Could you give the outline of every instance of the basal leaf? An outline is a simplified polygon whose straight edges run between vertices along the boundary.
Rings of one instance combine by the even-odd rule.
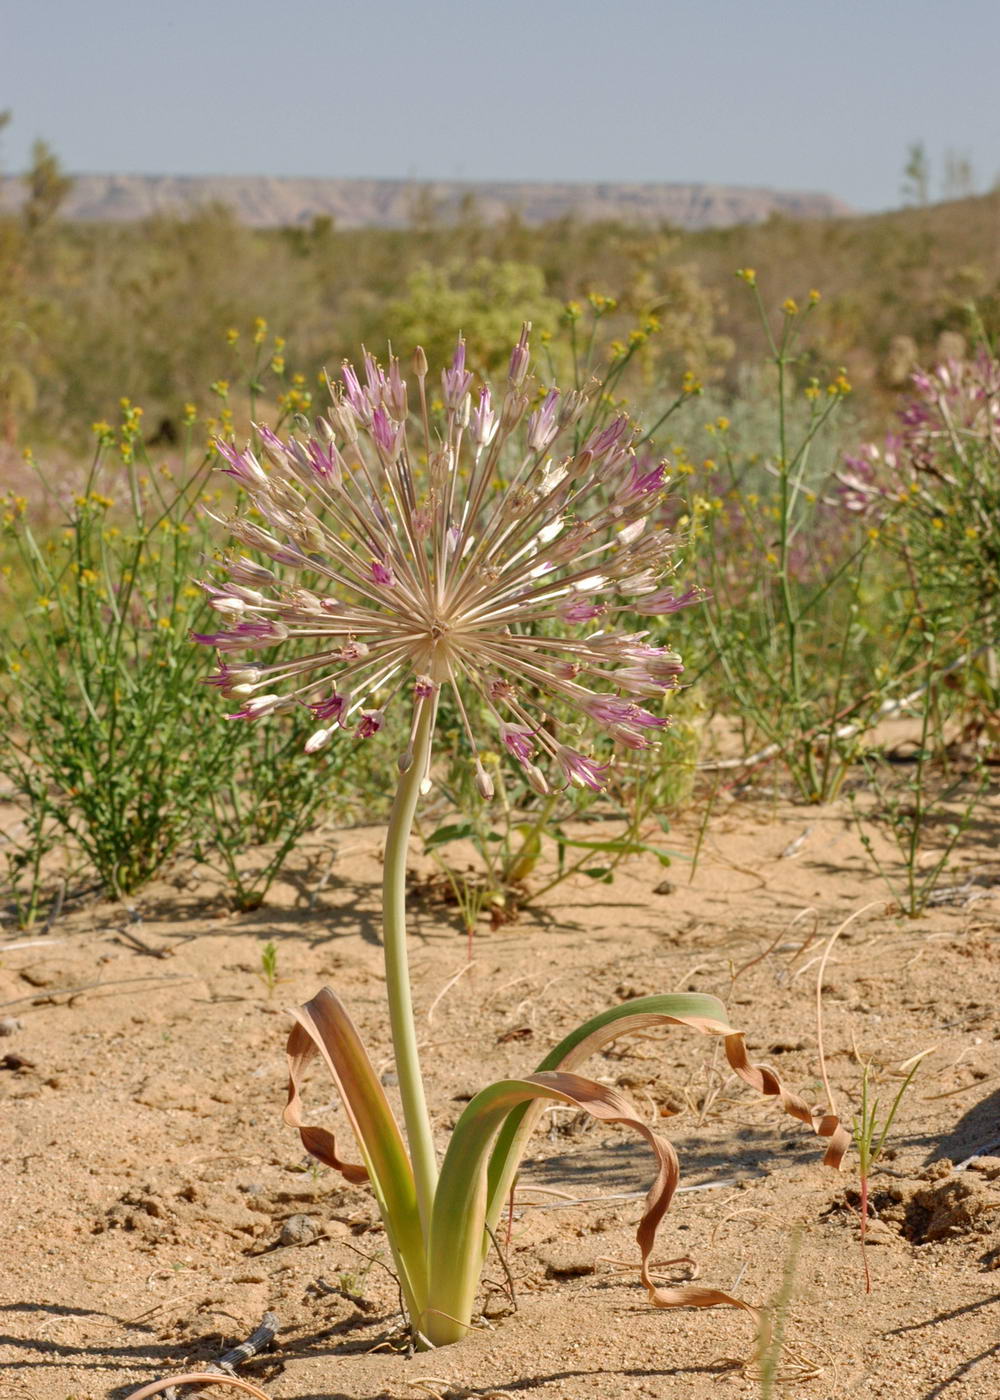
[[[526,1106],[553,1101],[570,1104],[609,1124],[622,1124],[639,1133],[650,1144],[658,1163],[658,1174],[647,1196],[637,1235],[641,1253],[640,1272],[650,1291],[656,1291],[647,1269],[658,1225],[670,1203],[680,1174],[672,1145],[649,1128],[632,1105],[617,1091],[575,1074],[548,1072],[496,1083],[476,1095],[459,1118],[442,1165],[432,1220],[429,1255],[430,1268],[428,1304],[419,1330],[436,1346],[459,1340],[469,1331],[472,1308],[488,1241],[485,1231],[487,1200],[487,1161],[493,1140],[506,1119]]]
[[[326,987],[294,1013],[297,1024],[290,1033],[287,1049],[289,1075],[288,1100],[283,1116],[286,1123],[298,1129],[305,1149],[355,1183],[370,1180],[396,1261],[406,1302],[419,1312],[426,1294],[425,1250],[411,1165],[399,1127],[357,1030],[341,1001]],[[301,1089],[305,1068],[316,1053],[321,1056],[337,1087],[364,1161],[364,1166],[342,1162],[337,1152],[334,1136],[328,1129],[304,1124]]]
[[[728,1025],[724,1004],[708,994],[688,993],[657,995],[638,998],[609,1009],[576,1028],[544,1058],[537,1072],[574,1070],[591,1055],[622,1036],[662,1025],[683,1025],[700,1033],[723,1036],[726,1056],[734,1072],[758,1092],[777,1098],[784,1110],[829,1141],[823,1163],[838,1168],[851,1139],[835,1115],[811,1110],[804,1100],[784,1087],[777,1075],[769,1068],[753,1065],[747,1055],[742,1034]],[[489,1203],[486,1222],[493,1228],[512,1186],[539,1110],[529,1103],[510,1115],[497,1139],[489,1168]]]

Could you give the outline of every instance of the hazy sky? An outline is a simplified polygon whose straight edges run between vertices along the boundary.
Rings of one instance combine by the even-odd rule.
[[[825,190],[863,209],[896,205],[907,145],[924,140],[936,189],[948,149],[969,158],[982,189],[1000,174],[1000,0],[632,0],[353,0],[0,0],[0,106],[13,109],[15,123],[3,134],[0,160],[7,173],[24,168],[33,139],[44,137],[72,172],[229,173],[555,180],[696,181]]]

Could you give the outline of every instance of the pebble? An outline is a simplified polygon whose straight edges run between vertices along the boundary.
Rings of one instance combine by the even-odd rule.
[[[21,1021],[13,1017],[0,1018],[0,1037],[10,1036],[22,1029],[22,1025]]]
[[[553,1245],[539,1251],[540,1262],[545,1266],[547,1276],[551,1278],[565,1278],[593,1274],[596,1270],[595,1251],[583,1249],[579,1246],[566,1243]]]
[[[288,1217],[283,1224],[279,1236],[279,1245],[286,1246],[303,1244],[316,1238],[319,1233],[318,1226],[312,1217],[301,1214],[296,1214]]]

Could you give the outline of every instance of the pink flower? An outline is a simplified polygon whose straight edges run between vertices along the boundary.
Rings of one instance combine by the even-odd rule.
[[[586,787],[594,791],[603,791],[608,771],[608,765],[599,763],[562,744],[556,746],[555,758],[567,781],[577,786]]]
[[[590,452],[595,460],[600,459],[619,443],[628,425],[629,420],[627,415],[620,415],[603,429],[594,431],[586,442],[584,450]]]
[[[577,600],[566,604],[561,608],[560,613],[562,620],[568,623],[581,623],[593,620],[603,615],[607,610],[606,605],[599,603],[593,603],[582,600]]]
[[[192,640],[225,651],[240,651],[249,648],[264,648],[284,640],[289,636],[288,629],[281,622],[274,620],[263,620],[257,621],[247,620],[239,623],[232,631],[213,634],[191,634]]]
[[[332,442],[326,446],[319,443],[315,438],[311,438],[305,450],[306,457],[316,474],[320,479],[328,482],[335,486],[339,486],[344,468],[343,458]]]
[[[500,722],[499,729],[501,740],[508,751],[522,763],[528,763],[533,757],[536,746],[533,739],[531,730],[527,726]]]
[[[377,407],[372,414],[371,431],[372,439],[388,460],[393,461],[398,456],[403,436],[403,425],[392,420],[382,407]]]
[[[342,728],[346,728],[346,724],[351,698],[349,694],[339,694],[335,692],[325,700],[311,702],[308,707],[316,716],[320,720],[335,720]]]
[[[528,444],[535,452],[543,452],[553,441],[559,430],[559,426],[556,414],[559,397],[558,389],[553,388],[546,395],[541,405],[528,419]]]
[[[393,417],[401,423],[405,422],[408,410],[406,381],[402,379],[397,358],[393,357],[391,361],[388,377],[384,381],[384,393],[385,399],[391,409]]]
[[[245,556],[238,556],[227,559],[227,568],[231,581],[255,587],[276,583],[276,576],[274,571],[261,565]]]
[[[511,386],[515,388],[520,386],[526,376],[530,358],[528,340],[531,327],[531,322],[525,322],[522,327],[520,338],[511,355],[508,370],[508,380]]]
[[[342,376],[345,387],[345,401],[350,407],[361,424],[366,427],[371,426],[371,408],[367,397],[362,388],[354,367],[345,361],[342,367]]]
[[[603,725],[627,724],[634,727],[647,728],[664,727],[667,723],[666,719],[658,717],[643,709],[632,701],[611,696],[593,696],[585,704],[586,711],[599,723]]]
[[[357,733],[360,738],[368,738],[379,732],[384,724],[384,713],[380,710],[362,710],[357,729]]]
[[[660,490],[666,485],[666,463],[661,463],[649,471],[644,471],[639,465],[637,460],[633,459],[629,480],[622,489],[621,496],[626,499],[642,498]]]
[[[465,341],[460,341],[455,350],[450,368],[442,371],[442,381],[443,397],[446,408],[454,412],[459,409],[472,382],[472,374],[465,369],[466,353]]]
[[[261,669],[255,666],[245,667],[230,667],[224,660],[216,673],[204,678],[202,683],[218,687],[225,696],[233,694],[237,687],[253,688],[261,679]]]
[[[703,588],[695,586],[680,595],[669,589],[663,589],[651,594],[639,598],[634,605],[634,612],[646,616],[669,615],[689,606],[703,601],[709,596]]]
[[[249,699],[239,711],[227,714],[226,718],[231,720],[244,719],[255,719],[272,712],[280,707],[286,707],[288,703],[287,698],[277,694],[269,694]]]
[[[248,450],[239,451],[223,440],[218,440],[217,445],[219,452],[229,464],[229,468],[223,468],[224,474],[230,475],[243,484],[256,486],[266,483],[267,475]]]
[[[484,386],[480,392],[479,402],[472,415],[471,428],[473,439],[478,447],[489,446],[495,436],[499,426],[499,420],[491,407],[491,396],[488,387]]]

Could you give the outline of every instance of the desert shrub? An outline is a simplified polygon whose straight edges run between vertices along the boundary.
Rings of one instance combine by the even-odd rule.
[[[837,506],[835,419],[852,388],[842,370],[803,380],[801,325],[821,299],[813,291],[801,307],[788,298],[775,322],[760,296],[754,271],[743,272],[768,337],[771,385],[705,425],[696,451],[678,442],[680,473],[686,483],[685,508],[676,525],[690,535],[691,573],[709,592],[701,625],[708,643],[688,651],[703,679],[708,702],[737,721],[746,755],[783,763],[804,801],[826,800],[837,792],[855,755],[859,738],[912,660],[913,638],[907,627],[906,601],[875,555],[873,533]]]
[[[65,850],[68,870],[98,882],[110,896],[132,895],[179,851],[196,845],[225,868],[239,903],[258,903],[288,850],[331,795],[338,759],[299,763],[291,753],[305,741],[301,723],[291,726],[276,749],[272,737],[225,719],[202,681],[204,656],[190,641],[191,631],[207,628],[211,616],[198,583],[212,550],[203,506],[219,503],[209,479],[214,454],[195,454],[192,467],[150,462],[141,431],[141,410],[124,400],[120,428],[97,424],[98,447],[79,491],[64,482],[49,490],[56,529],[37,532],[26,498],[10,498],[2,520],[13,562],[5,567],[8,621],[0,648],[0,705],[5,720],[0,765],[20,815],[6,850],[21,917],[30,922],[39,904],[44,854],[57,843]],[[277,851],[248,874],[238,858],[250,845],[277,842]],[[190,441],[196,429],[193,418],[184,430]]]
[[[421,345],[433,363],[447,360],[459,335],[465,335],[481,360],[474,368],[492,374],[506,362],[524,320],[531,321],[541,332],[555,327],[562,307],[546,293],[542,270],[529,264],[481,258],[466,266],[458,262],[436,267],[424,263],[410,274],[403,297],[387,306],[387,318],[402,346]]]

